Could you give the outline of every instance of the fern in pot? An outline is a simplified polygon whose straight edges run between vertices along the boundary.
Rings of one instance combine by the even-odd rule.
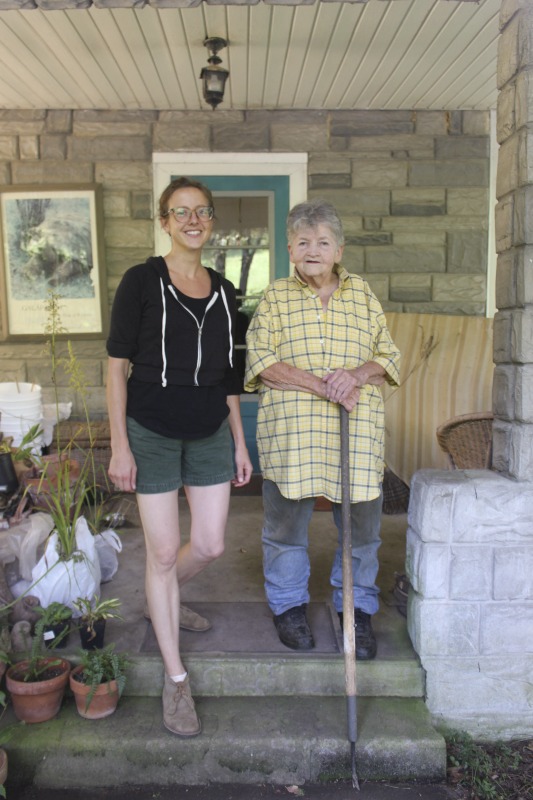
[[[70,677],[70,687],[74,695],[78,712],[83,717],[89,719],[99,719],[108,716],[114,712],[125,687],[129,662],[128,654],[115,652],[114,643],[102,649],[82,650],[80,663],[72,671]]]
[[[71,665],[67,660],[45,652],[45,640],[44,635],[50,624],[50,619],[56,615],[57,609],[55,605],[50,611],[43,609],[36,623],[30,651],[27,658],[13,664],[8,669],[6,675],[6,685],[11,697],[14,712],[19,720],[29,723],[43,722],[53,718],[59,711],[68,682]],[[61,637],[55,637],[49,643],[49,647],[59,642]]]

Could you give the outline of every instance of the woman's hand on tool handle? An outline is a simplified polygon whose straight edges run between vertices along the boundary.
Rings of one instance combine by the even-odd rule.
[[[385,371],[382,366],[373,361],[369,361],[359,367],[352,369],[346,369],[340,368],[326,374],[322,379],[326,387],[326,396],[330,401],[341,404],[350,412],[355,408],[360,396],[360,388],[366,384],[381,385],[385,382]]]

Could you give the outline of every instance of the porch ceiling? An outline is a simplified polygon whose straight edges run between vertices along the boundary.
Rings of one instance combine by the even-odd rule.
[[[0,0],[0,107],[11,109],[95,109],[198,110],[208,108],[201,96],[200,73],[208,54],[202,42],[208,36],[223,36],[230,45],[219,54],[230,74],[222,109],[473,109],[495,108],[497,43],[500,0],[356,0],[352,2],[263,2],[240,0],[235,4],[203,3],[198,0],[161,0],[150,5],[133,0],[55,0],[23,0]]]

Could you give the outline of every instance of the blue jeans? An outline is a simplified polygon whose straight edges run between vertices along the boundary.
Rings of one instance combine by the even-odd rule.
[[[278,615],[289,609],[309,602],[308,584],[310,573],[310,565],[308,553],[308,529],[316,498],[293,500],[283,497],[274,481],[264,480],[263,485],[264,523],[262,534],[264,576],[267,601],[274,615]],[[380,535],[382,504],[382,494],[373,501],[351,504],[352,552],[354,606],[369,614],[375,614],[379,608],[378,598],[379,590],[375,583],[379,566],[377,554],[381,542]],[[342,519],[341,504],[333,504],[333,514],[338,533],[338,545],[335,552],[330,579],[333,590],[333,603],[336,611],[342,611]]]

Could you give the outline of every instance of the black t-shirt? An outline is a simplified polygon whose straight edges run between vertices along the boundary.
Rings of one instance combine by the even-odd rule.
[[[213,435],[230,412],[226,401],[227,395],[224,386],[204,387],[190,387],[169,385],[164,388],[159,384],[137,381],[132,376],[128,382],[127,415],[149,430],[167,437],[183,439],[198,439]]]

